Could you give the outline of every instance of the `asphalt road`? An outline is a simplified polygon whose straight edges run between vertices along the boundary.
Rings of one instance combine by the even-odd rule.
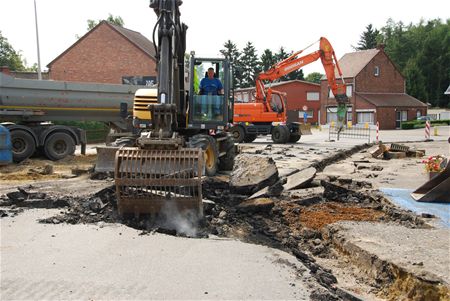
[[[58,212],[54,210],[31,209],[13,218],[1,218],[1,277],[0,300],[104,300],[213,299],[217,300],[232,299],[309,300],[310,291],[317,286],[303,265],[294,257],[284,252],[263,246],[248,244],[233,240],[219,239],[196,239],[182,238],[159,234],[139,235],[140,231],[121,225],[114,224],[96,225],[39,224],[36,219],[53,215]]]

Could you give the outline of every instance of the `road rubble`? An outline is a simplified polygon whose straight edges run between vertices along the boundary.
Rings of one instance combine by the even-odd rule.
[[[283,163],[290,149],[283,147],[250,148],[237,158],[238,165],[231,174],[223,174],[203,180],[204,218],[201,222],[187,221],[187,228],[165,223],[161,220],[151,221],[146,217],[123,219],[118,215],[115,189],[109,177],[96,174],[90,177],[97,179],[89,181],[109,181],[110,185],[86,196],[63,196],[43,192],[38,186],[28,185],[0,196],[0,216],[4,218],[13,217],[30,208],[59,209],[59,214],[38,220],[44,224],[95,224],[101,228],[107,224],[119,223],[139,230],[142,236],[160,233],[176,236],[198,238],[219,237],[236,239],[249,243],[262,245],[290,253],[300,261],[320,286],[310,293],[310,300],[387,300],[409,299],[420,300],[445,300],[449,295],[449,279],[428,271],[411,272],[400,264],[395,265],[376,250],[369,250],[358,245],[357,230],[361,223],[412,233],[419,233],[426,236],[431,227],[428,222],[433,216],[419,216],[394,205],[377,189],[383,179],[396,176],[389,169],[389,160],[411,160],[416,158],[376,158],[369,149],[373,145],[363,144],[327,155],[303,164],[300,168],[290,168]],[[353,268],[346,267],[346,276],[338,266],[349,262]],[[429,267],[422,260],[408,264]],[[367,239],[381,231],[376,231],[367,235]],[[261,168],[245,168],[259,164]],[[405,161],[400,164],[412,164],[411,161]],[[355,284],[346,286],[346,280]],[[195,232],[186,230],[195,228]]]

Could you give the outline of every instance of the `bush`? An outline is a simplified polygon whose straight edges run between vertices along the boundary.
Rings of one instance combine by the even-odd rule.
[[[401,129],[414,129],[416,124],[413,120],[412,122],[402,122],[401,125]]]

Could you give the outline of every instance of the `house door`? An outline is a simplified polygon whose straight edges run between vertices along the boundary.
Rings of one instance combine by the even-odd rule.
[[[290,124],[292,122],[296,122],[300,121],[298,119],[298,111],[289,110],[288,112],[287,110],[287,120]]]
[[[396,128],[401,128],[401,125],[402,121],[407,121],[407,111],[396,111]]]

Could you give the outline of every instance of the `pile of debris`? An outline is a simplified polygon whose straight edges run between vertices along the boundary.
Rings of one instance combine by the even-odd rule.
[[[373,158],[394,159],[399,159],[409,157],[413,157],[420,158],[425,155],[425,150],[419,150],[411,148],[411,147],[400,144],[392,143],[390,145],[386,145],[380,142],[377,146],[369,150],[370,153]]]

